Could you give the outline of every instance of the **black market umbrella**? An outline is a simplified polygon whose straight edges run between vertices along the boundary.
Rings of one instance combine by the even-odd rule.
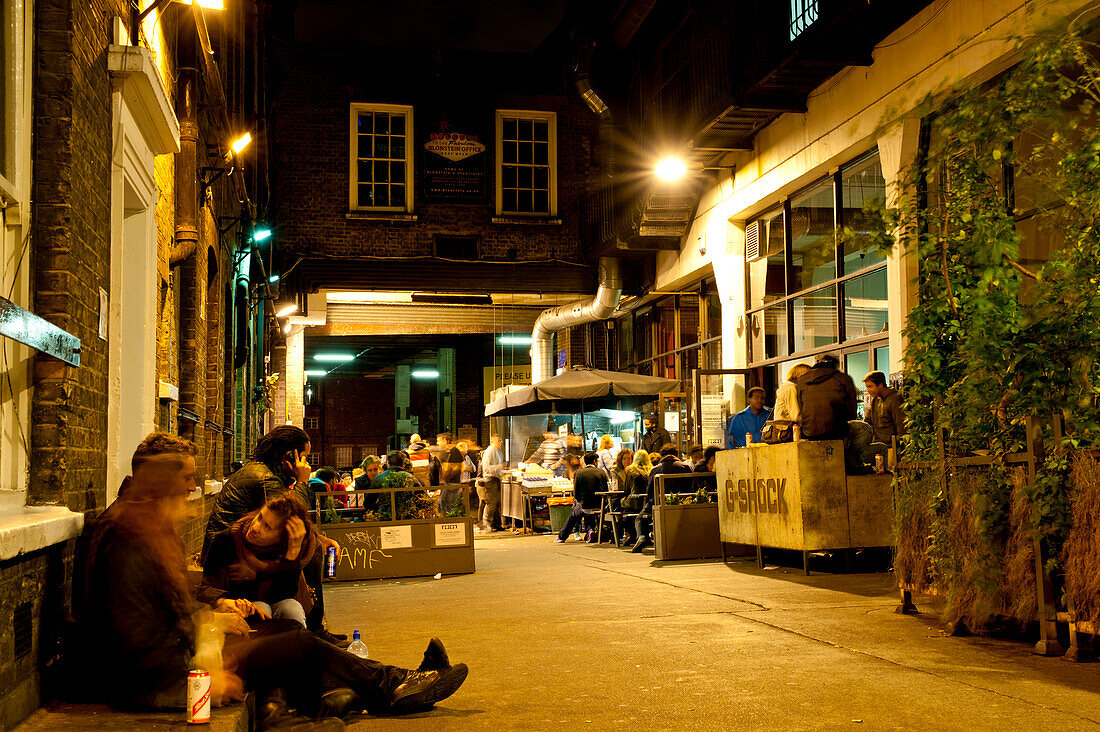
[[[485,410],[485,416],[505,416],[543,414],[581,414],[583,433],[583,416],[586,410],[596,411],[602,409],[631,410],[653,400],[661,394],[679,391],[681,385],[679,380],[579,367],[574,367],[561,374],[524,388],[511,392],[489,404]]]

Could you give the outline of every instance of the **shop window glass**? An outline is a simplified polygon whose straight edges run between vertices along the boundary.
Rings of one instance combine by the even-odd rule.
[[[889,376],[890,370],[890,350],[888,345],[874,348],[875,364],[875,369],[883,372]]]
[[[797,292],[836,278],[836,253],[833,180],[829,179],[791,202],[791,275],[790,292]]]
[[[845,333],[846,339],[853,339],[888,331],[888,297],[886,268],[881,268],[871,273],[849,280],[843,284]]]
[[[786,295],[783,214],[779,212],[749,225],[758,229],[753,233],[758,239],[758,258],[749,263],[749,278],[750,306],[755,307],[778,299]]]
[[[786,305],[781,303],[766,308],[751,315],[753,341],[752,359],[757,360],[764,360],[789,354],[789,343],[786,310]]]
[[[680,336],[679,347],[686,347],[699,342],[700,298],[695,295],[684,295],[679,297],[680,327]]]
[[[866,389],[863,379],[870,371],[870,350],[863,350],[845,354],[843,367],[845,372],[851,377],[855,385],[857,393],[857,412],[859,420],[864,418],[866,395]]]
[[[845,274],[850,274],[885,260],[885,255],[879,250],[871,246],[870,238],[875,232],[871,230],[875,223],[863,212],[866,206],[882,205],[885,201],[885,185],[879,157],[876,153],[842,173],[841,198],[844,207],[843,220],[844,226],[852,231],[855,236],[844,241],[843,248],[844,261],[843,266]]]
[[[704,292],[705,310],[705,322],[704,339],[720,337],[722,333],[722,313],[720,296],[716,288],[714,282],[706,284]]]
[[[802,297],[794,298],[792,303],[794,321],[795,353],[829,345],[837,342],[837,307],[835,286],[831,286]]]

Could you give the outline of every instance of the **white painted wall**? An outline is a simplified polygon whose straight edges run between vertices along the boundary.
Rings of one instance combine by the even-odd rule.
[[[747,342],[742,320],[744,313],[744,222],[791,194],[878,144],[889,198],[898,196],[897,175],[915,154],[919,121],[916,110],[929,95],[941,102],[955,87],[980,83],[1011,66],[1019,57],[1016,41],[1065,18],[1077,15],[1089,0],[1050,0],[1040,3],[1021,0],[937,0],[888,37],[874,50],[872,67],[849,67],[810,94],[805,114],[785,114],[755,136],[754,151],[739,156],[733,178],[723,177],[713,182],[701,198],[696,217],[680,251],[658,254],[655,290],[675,290],[714,271],[723,303],[723,362],[727,369],[746,364]],[[900,333],[914,293],[910,283],[916,266],[899,251],[889,259],[891,346],[890,372],[901,370],[904,348]],[[706,241],[706,254],[699,254],[700,241]]]

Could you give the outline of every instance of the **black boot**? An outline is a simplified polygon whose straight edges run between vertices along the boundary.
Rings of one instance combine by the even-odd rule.
[[[642,553],[644,549],[649,543],[648,538],[643,534],[637,541],[631,549],[632,553]]]
[[[432,638],[429,643],[427,649],[425,650],[423,660],[417,670],[420,671],[441,671],[451,667],[451,665],[446,651],[441,641],[437,638]]]
[[[407,714],[429,708],[437,702],[449,697],[462,685],[468,674],[468,667],[461,663],[440,671],[408,671],[405,679],[391,694],[389,711],[394,714]]]
[[[322,695],[320,709],[318,716],[322,718],[332,717],[343,718],[350,713],[364,710],[364,704],[352,688],[342,687],[327,692]]]
[[[291,712],[287,705],[283,691],[277,689],[269,693],[257,714],[257,729],[263,732],[267,730],[277,730],[289,732],[339,732],[345,729],[344,723],[338,718],[323,719],[315,721]]]

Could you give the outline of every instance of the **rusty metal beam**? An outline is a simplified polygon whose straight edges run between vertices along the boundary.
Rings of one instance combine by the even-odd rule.
[[[80,366],[81,344],[80,339],[5,298],[0,297],[0,334],[35,349],[41,353],[54,357],[72,366]]]

